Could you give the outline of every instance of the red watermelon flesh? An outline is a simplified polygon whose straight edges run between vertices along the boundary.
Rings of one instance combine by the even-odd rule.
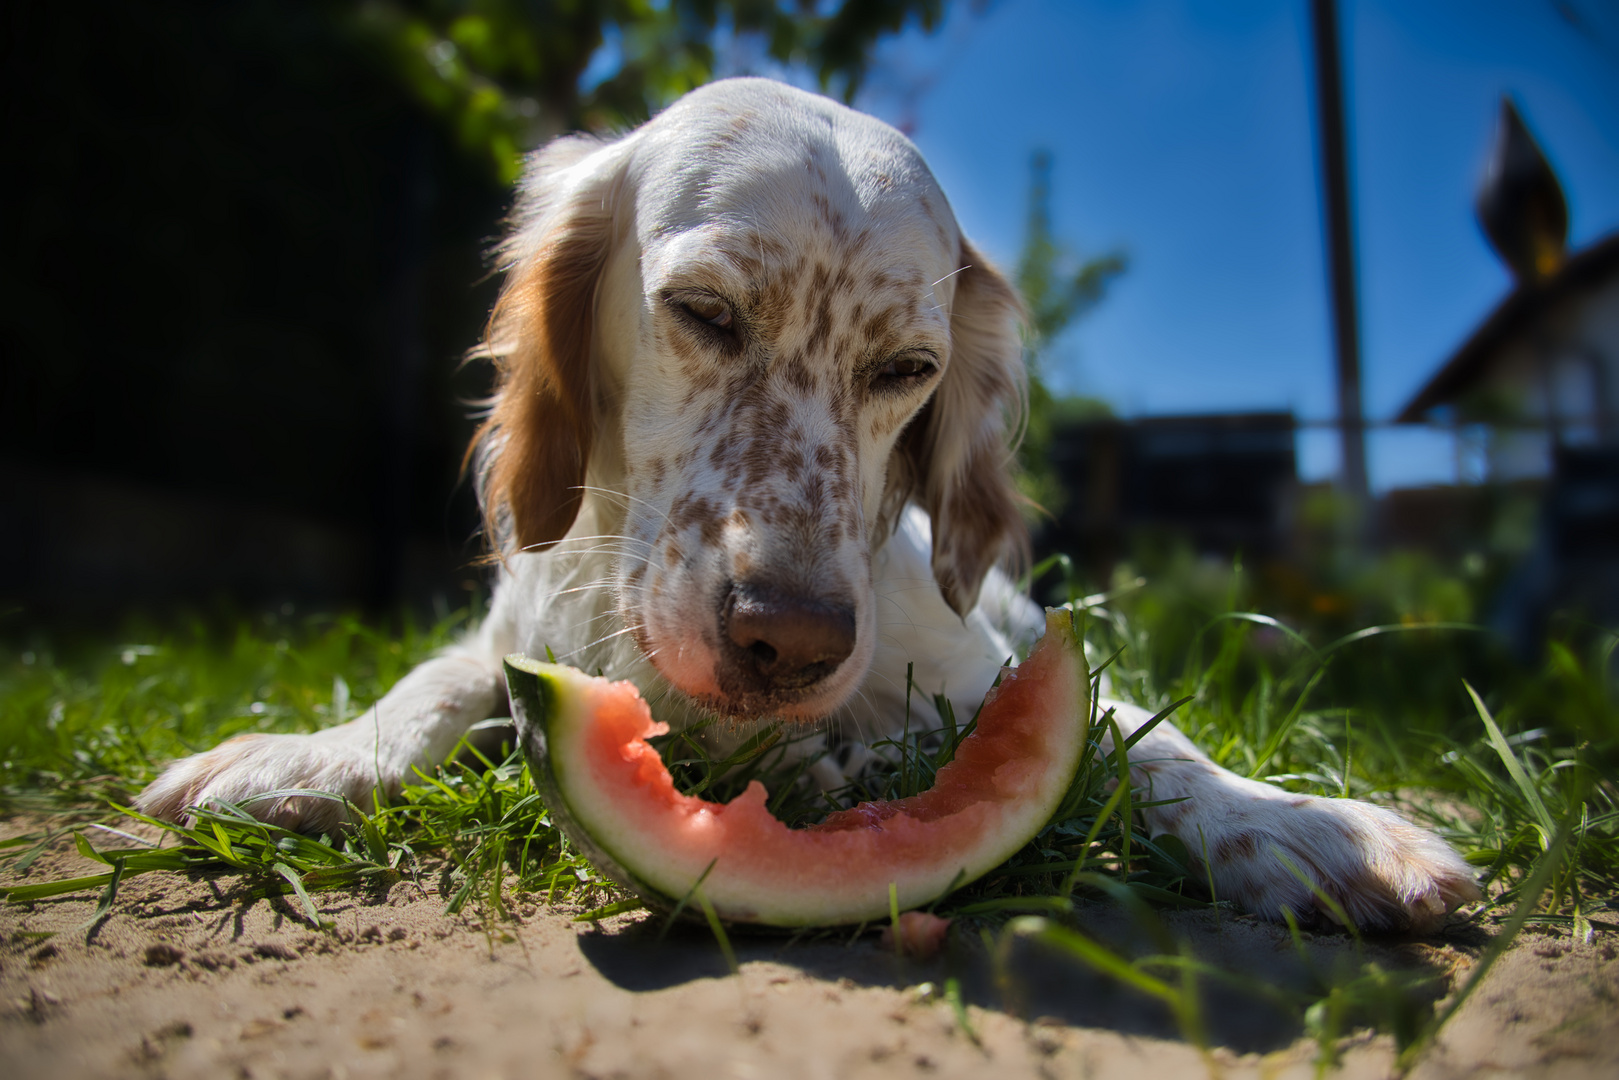
[[[1086,737],[1089,677],[1069,611],[1048,611],[1047,633],[1024,664],[1008,671],[986,699],[975,730],[961,742],[952,761],[938,771],[934,788],[906,799],[858,804],[806,829],[791,829],[768,813],[766,788],[756,781],[727,804],[681,794],[648,737],[664,733],[632,684],[590,677],[574,669],[508,657],[508,679],[521,740],[552,813],[575,843],[604,871],[661,908],[688,897],[700,878],[705,897],[727,920],[785,926],[832,925],[887,917],[891,883],[902,910],[923,904],[999,865],[1038,832],[1059,805],[1077,770]]]

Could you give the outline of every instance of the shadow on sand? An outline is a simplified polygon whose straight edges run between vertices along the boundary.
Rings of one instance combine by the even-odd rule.
[[[763,961],[786,965],[820,979],[896,989],[956,978],[967,1003],[1030,1020],[1051,1018],[1070,1025],[1171,1039],[1184,1037],[1176,1017],[1164,1003],[1072,959],[1025,941],[1015,941],[1000,964],[975,930],[953,931],[947,951],[927,962],[901,958],[879,947],[874,933],[823,932],[810,939],[732,933],[731,941],[740,964]],[[1448,965],[1435,962],[1430,942],[1400,938],[1369,939],[1359,948],[1343,933],[1304,934],[1302,956],[1285,928],[1209,910],[1156,913],[1166,929],[1197,960],[1236,978],[1198,978],[1200,1015],[1210,1044],[1243,1053],[1272,1051],[1291,1044],[1304,1033],[1303,1010],[1329,984],[1346,982],[1366,962],[1418,978],[1411,1005],[1425,1012],[1448,990]],[[581,935],[581,953],[606,979],[631,992],[653,991],[729,974],[724,956],[706,928],[681,923],[660,938],[663,919],[644,916]],[[1081,907],[1077,925],[1091,938],[1128,957],[1152,951],[1149,940],[1124,911],[1107,903]]]

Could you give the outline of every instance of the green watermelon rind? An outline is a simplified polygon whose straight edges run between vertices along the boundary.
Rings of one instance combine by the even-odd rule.
[[[685,905],[687,916],[696,917],[688,896],[675,897],[649,880],[649,876],[670,877],[665,868],[651,866],[639,873],[631,866],[648,858],[627,858],[614,847],[613,835],[619,831],[614,822],[598,820],[592,830],[569,796],[572,777],[565,754],[553,753],[550,734],[556,732],[562,745],[592,721],[589,688],[600,682],[580,670],[515,655],[506,658],[506,672],[518,738],[552,819],[574,845],[602,874],[634,892],[653,910],[668,912]],[[1087,738],[1089,674],[1071,611],[1047,609],[1048,646],[1057,647],[1073,666],[1080,698],[1074,705],[1074,723],[1079,730],[1069,762],[1050,762],[1043,775],[1046,806],[1023,816],[1022,827],[1001,830],[983,840],[975,850],[974,867],[950,866],[912,873],[912,882],[901,882],[902,908],[921,906],[992,871],[1039,833],[1059,805],[1079,768]],[[796,906],[783,896],[772,897],[771,912],[728,910],[711,885],[709,892],[726,921],[784,926],[838,925],[882,916],[866,902],[824,910],[813,905]],[[930,877],[936,882],[918,893],[915,881]]]
[[[672,911],[677,904],[634,872],[620,857],[599,842],[575,812],[567,795],[564,762],[550,753],[547,733],[554,724],[588,722],[588,717],[580,718],[569,714],[582,712],[580,694],[567,695],[563,692],[571,673],[581,678],[590,678],[582,672],[517,654],[505,657],[507,683],[518,740],[554,826],[562,830],[570,842],[601,874],[635,893],[653,910]],[[574,708],[570,711],[566,698],[574,698]]]

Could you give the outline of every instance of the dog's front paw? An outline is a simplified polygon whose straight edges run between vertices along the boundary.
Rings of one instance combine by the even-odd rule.
[[[1323,798],[1278,792],[1271,787],[1264,797],[1230,808],[1215,821],[1204,820],[1202,836],[1182,837],[1195,859],[1206,849],[1217,894],[1267,918],[1281,922],[1285,908],[1303,922],[1340,921],[1339,913],[1317,893],[1328,896],[1358,929],[1431,931],[1441,925],[1447,913],[1481,895],[1472,869],[1443,839],[1383,808],[1355,800]]]
[[[291,788],[318,791],[347,799],[362,809],[371,808],[373,789],[397,787],[378,775],[375,755],[342,739],[339,728],[313,734],[246,734],[230,739],[212,750],[175,761],[137,797],[136,808],[152,817],[175,822],[189,819],[188,809],[223,800],[240,806],[261,820],[291,830],[314,834],[331,832],[349,822],[348,806],[338,799],[309,796],[263,796]]]

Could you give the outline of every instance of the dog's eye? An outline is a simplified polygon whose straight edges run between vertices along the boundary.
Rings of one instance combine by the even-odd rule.
[[[733,323],[733,314],[730,305],[716,297],[702,297],[679,301],[679,306],[687,315],[697,321],[721,330],[729,330]]]
[[[906,352],[890,358],[886,364],[876,372],[875,381],[879,383],[902,384],[923,380],[931,376],[937,369],[937,365],[933,357],[923,352]]]

